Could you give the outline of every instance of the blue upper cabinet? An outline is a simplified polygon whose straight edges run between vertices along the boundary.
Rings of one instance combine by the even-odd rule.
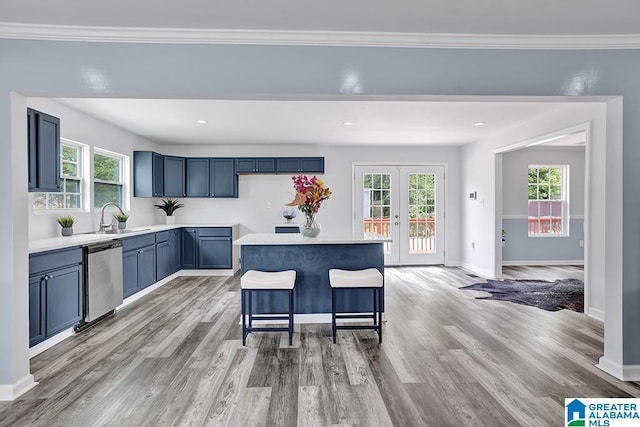
[[[185,159],[180,157],[170,156],[164,156],[164,196],[171,197],[186,197],[185,180]]]
[[[29,172],[28,187],[29,191],[60,192],[60,119],[44,113],[31,109],[27,109],[28,129],[28,140]]]
[[[238,197],[238,177],[235,168],[235,159],[231,158],[215,158],[210,160],[210,186],[211,196],[216,197]]]
[[[324,157],[282,157],[280,158],[276,158],[276,173],[324,173]]]
[[[275,173],[276,169],[275,165],[277,160],[274,158],[264,158],[236,158],[236,173],[240,174],[263,173]]]
[[[160,197],[164,196],[164,156],[160,154],[148,151],[134,151],[133,155],[134,187],[134,197]]]
[[[207,158],[188,158],[186,161],[186,197],[208,197],[211,195],[210,190],[210,160]]]

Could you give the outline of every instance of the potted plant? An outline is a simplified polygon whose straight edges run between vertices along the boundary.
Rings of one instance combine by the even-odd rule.
[[[175,217],[173,217],[173,213],[178,209],[184,207],[184,204],[179,203],[179,199],[166,198],[168,199],[162,199],[162,203],[155,206],[159,209],[164,211],[166,215],[166,224],[175,224]]]
[[[128,220],[129,216],[128,214],[114,214],[114,217],[118,223],[118,228],[121,229],[125,229],[126,227],[126,221]]]
[[[76,219],[72,216],[62,216],[57,218],[57,221],[62,228],[61,233],[62,236],[72,236],[73,234],[73,229],[72,227]]]

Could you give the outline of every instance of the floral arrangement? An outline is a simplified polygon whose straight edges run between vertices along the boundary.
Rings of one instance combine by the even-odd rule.
[[[294,200],[285,206],[295,206],[307,216],[312,218],[319,210],[323,201],[328,199],[332,193],[331,191],[322,180],[314,176],[310,180],[307,176],[301,175],[291,177],[293,181],[293,186],[296,192]]]

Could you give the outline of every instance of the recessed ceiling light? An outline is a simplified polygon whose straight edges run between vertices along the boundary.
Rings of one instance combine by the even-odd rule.
[[[474,126],[481,126],[485,125],[485,122],[478,122],[474,123]]]
[[[207,124],[208,122],[207,120],[201,119],[196,121],[198,122],[196,123],[203,124]]]
[[[355,123],[348,121],[346,121],[342,123],[344,124],[342,125],[347,126],[351,126]]]

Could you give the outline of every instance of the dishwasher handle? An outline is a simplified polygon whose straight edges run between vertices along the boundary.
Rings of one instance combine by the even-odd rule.
[[[117,248],[122,247],[122,242],[119,240],[112,240],[107,242],[102,242],[86,246],[86,253],[91,254]]]

